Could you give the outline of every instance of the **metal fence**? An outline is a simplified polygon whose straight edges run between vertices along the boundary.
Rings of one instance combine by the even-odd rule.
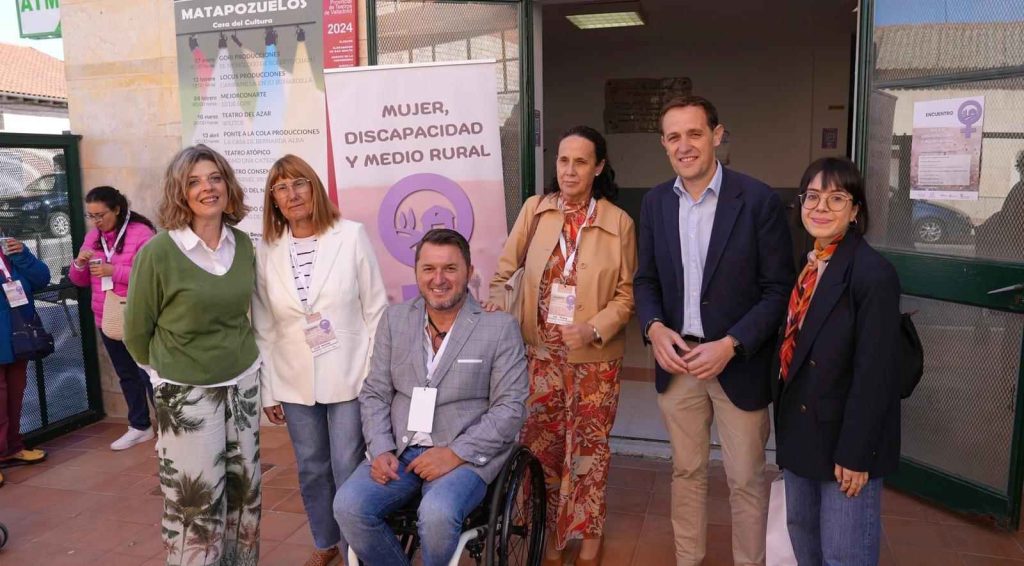
[[[50,268],[50,285],[34,293],[35,305],[45,327],[54,336],[56,351],[41,362],[30,362],[20,426],[28,444],[33,445],[101,418],[103,413],[96,349],[96,338],[89,301],[89,290],[76,288],[67,278],[68,269],[84,235],[81,181],[77,136],[0,134],[0,235],[17,238]]]

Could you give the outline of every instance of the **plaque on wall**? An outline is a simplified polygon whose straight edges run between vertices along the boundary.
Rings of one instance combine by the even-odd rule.
[[[692,81],[686,77],[677,78],[656,78],[610,79],[606,82],[604,120],[606,134],[631,133],[660,133],[659,115],[662,105],[673,97],[690,95],[692,91]]]

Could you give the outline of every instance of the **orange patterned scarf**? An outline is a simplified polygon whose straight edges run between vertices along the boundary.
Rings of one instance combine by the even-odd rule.
[[[822,249],[816,241],[814,252],[801,272],[798,281],[791,294],[788,306],[786,327],[784,337],[780,351],[780,374],[783,380],[788,379],[788,371],[795,350],[797,335],[807,313],[818,279],[819,269],[819,263],[829,261],[844,236],[840,235],[827,246]]]

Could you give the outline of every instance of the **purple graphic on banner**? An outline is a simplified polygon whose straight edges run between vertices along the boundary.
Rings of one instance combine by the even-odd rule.
[[[427,231],[434,228],[447,228],[456,230],[470,241],[474,227],[474,215],[471,201],[459,184],[446,176],[430,173],[418,173],[406,177],[398,181],[389,189],[380,206],[377,223],[381,240],[390,254],[401,263],[410,267],[415,267],[415,247]],[[436,193],[435,202],[419,215],[412,207],[402,210],[402,205],[410,196],[420,192]],[[403,299],[408,299],[419,294],[415,284],[402,286]]]
[[[972,126],[982,118],[982,106],[978,101],[972,100],[967,100],[961,104],[957,112],[958,120],[966,126],[961,130],[965,138],[970,138],[972,133],[978,130]]]

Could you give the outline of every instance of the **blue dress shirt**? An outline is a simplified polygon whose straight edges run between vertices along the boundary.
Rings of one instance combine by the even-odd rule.
[[[682,179],[677,177],[673,188],[679,198],[679,237],[684,277],[684,312],[682,334],[705,337],[701,318],[700,305],[703,276],[722,180],[722,165],[716,162],[716,172],[709,185],[696,201],[683,187]]]

